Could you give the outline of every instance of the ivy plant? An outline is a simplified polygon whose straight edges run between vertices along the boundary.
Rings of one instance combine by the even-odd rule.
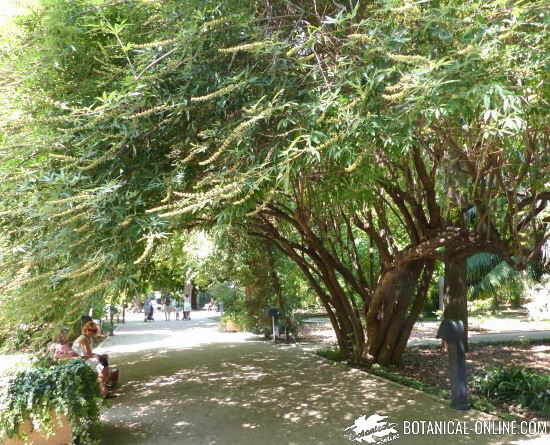
[[[26,421],[30,419],[37,428],[46,435],[52,435],[56,425],[52,414],[65,415],[71,424],[72,428],[72,444],[93,445],[98,443],[98,433],[101,399],[96,372],[81,358],[60,362],[50,362],[40,359],[34,367],[23,370],[8,378],[7,384],[3,385],[0,394],[0,437],[17,437],[23,439],[27,439],[19,427]]]

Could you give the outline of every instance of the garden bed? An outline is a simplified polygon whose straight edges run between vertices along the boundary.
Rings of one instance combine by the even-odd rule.
[[[470,350],[466,356],[468,378],[470,382],[474,376],[484,375],[488,369],[499,367],[520,367],[529,369],[542,374],[550,372],[550,341],[533,343],[497,344],[486,345],[478,344],[470,344]],[[419,347],[410,349],[404,353],[402,360],[402,367],[389,369],[398,375],[414,379],[424,384],[444,390],[450,390],[450,383],[448,371],[448,358],[446,353],[442,352],[440,348],[432,347]],[[492,402],[504,411],[525,418],[545,418],[538,413],[512,404]]]
[[[550,408],[548,395],[550,390],[550,341],[528,343],[524,342],[501,344],[472,344],[466,357],[468,378],[472,404],[474,408],[506,418],[513,418],[550,421]],[[441,347],[413,347],[404,353],[400,367],[385,367],[375,364],[359,366],[360,369],[396,382],[428,393],[443,399],[450,399],[450,382],[448,368],[448,357]],[[335,347],[318,350],[319,355],[330,360],[343,361],[344,357]],[[518,398],[530,399],[527,405],[532,406],[533,398],[546,400],[542,405],[543,412],[521,406]],[[492,385],[493,389],[486,393],[478,393],[474,384],[481,381],[486,392]],[[513,401],[498,400],[503,396]]]

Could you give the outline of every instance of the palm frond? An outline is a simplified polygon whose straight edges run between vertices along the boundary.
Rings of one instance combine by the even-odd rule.
[[[468,286],[475,286],[485,278],[502,260],[498,255],[490,253],[482,252],[483,253],[478,253],[471,256],[467,259],[466,268],[466,278]]]
[[[467,263],[467,282],[471,298],[486,297],[490,296],[496,298],[499,296],[507,296],[513,300],[522,294],[523,285],[521,273],[514,269],[497,255],[489,253],[478,253],[468,258]]]

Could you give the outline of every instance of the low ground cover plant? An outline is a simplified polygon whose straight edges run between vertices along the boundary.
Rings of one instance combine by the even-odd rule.
[[[501,367],[488,370],[486,374],[475,377],[473,385],[476,391],[490,399],[495,400],[512,403],[519,403],[522,407],[531,409],[540,413],[546,416],[550,415],[550,375],[537,373],[528,369],[519,367]]]

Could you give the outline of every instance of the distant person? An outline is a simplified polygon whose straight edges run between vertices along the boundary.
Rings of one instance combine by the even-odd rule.
[[[171,299],[169,295],[166,295],[163,300],[163,301],[162,305],[165,316],[165,320],[170,322],[171,314],[171,308],[172,310],[171,303]]]
[[[152,297],[148,296],[145,301],[144,304],[144,322],[150,321],[154,321],[153,317],[154,309],[153,301]]]
[[[174,300],[174,308],[176,320],[179,320],[180,316],[180,309],[181,311],[180,303],[178,300]]]
[[[149,308],[151,303],[150,302],[149,297],[146,297],[143,304],[144,322],[147,322],[148,320]]]
[[[190,320],[191,318],[190,313],[191,315],[191,303],[189,297],[186,297],[184,301],[183,318],[185,320]]]
[[[83,315],[82,314],[80,321],[80,329],[88,322],[93,321],[92,317],[89,315],[85,315],[87,314]]]
[[[55,360],[75,358],[80,356],[74,351],[73,351],[70,343],[68,340],[68,333],[67,329],[62,329],[55,342],[51,344],[48,348],[49,353]]]
[[[87,322],[94,321],[92,317],[89,315],[84,314],[84,315],[81,316],[80,330]],[[101,326],[98,326],[98,335],[102,335],[102,331]]]
[[[223,301],[219,301],[218,306],[218,312],[221,314],[223,314],[224,310],[224,305]]]

